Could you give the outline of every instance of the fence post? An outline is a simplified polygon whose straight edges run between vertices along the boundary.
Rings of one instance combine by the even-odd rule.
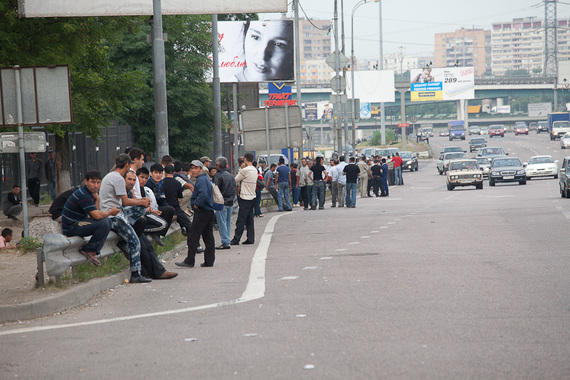
[[[37,271],[38,269],[37,275],[37,279],[38,285],[42,286],[45,284],[44,271],[43,265],[44,259],[43,249],[41,248],[36,248],[37,264]]]

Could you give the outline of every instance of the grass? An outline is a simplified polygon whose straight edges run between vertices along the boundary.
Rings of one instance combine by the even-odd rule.
[[[20,251],[23,253],[28,253],[35,252],[37,248],[44,246],[43,245],[43,244],[39,242],[36,238],[30,237],[25,237],[21,239],[19,247],[20,247]]]

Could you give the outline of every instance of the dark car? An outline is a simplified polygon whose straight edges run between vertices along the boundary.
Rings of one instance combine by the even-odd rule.
[[[493,136],[499,136],[504,137],[505,129],[503,125],[491,125],[489,128],[489,135],[492,139]]]
[[[503,158],[496,158],[491,162],[489,177],[489,185],[494,187],[496,182],[519,182],[520,185],[526,185],[526,175],[524,166],[518,158],[514,157],[505,157]]]
[[[539,121],[538,123],[537,130],[537,134],[539,134],[542,132],[548,132],[548,121]]]
[[[487,142],[485,138],[472,138],[471,140],[470,138],[469,144],[470,152],[473,152],[480,148],[486,147],[487,146]]]
[[[410,171],[418,171],[419,166],[418,165],[418,161],[416,153],[408,151],[400,151],[399,154],[403,161],[402,166],[403,169],[406,169]]]

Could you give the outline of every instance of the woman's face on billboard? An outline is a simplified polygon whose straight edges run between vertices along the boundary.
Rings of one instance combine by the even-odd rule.
[[[283,22],[251,22],[246,34],[244,44],[245,58],[247,66],[244,70],[244,74],[248,81],[265,81],[277,79],[292,79],[288,73],[292,73],[293,55],[292,31],[288,29],[288,24]]]

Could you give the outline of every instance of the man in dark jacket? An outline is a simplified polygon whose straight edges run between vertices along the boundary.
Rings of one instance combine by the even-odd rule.
[[[194,212],[194,220],[188,232],[188,254],[184,261],[174,263],[178,266],[185,267],[194,267],[198,243],[201,235],[205,244],[204,261],[201,265],[203,267],[213,267],[215,259],[215,241],[213,233],[214,211],[213,193],[212,184],[207,175],[203,171],[204,166],[200,160],[195,160],[191,162],[191,176],[196,177],[196,182],[191,199],[191,206]]]
[[[17,184],[13,186],[12,192],[8,194],[3,206],[3,211],[6,216],[14,221],[18,221],[17,217],[22,211],[22,200],[19,196],[20,191],[21,187]]]
[[[224,198],[224,206],[223,210],[215,212],[222,244],[215,249],[230,249],[231,219],[233,211],[233,207],[236,191],[236,183],[234,177],[229,172],[227,166],[227,159],[222,156],[217,158],[215,162],[217,171],[214,177],[214,181],[220,190]]]

